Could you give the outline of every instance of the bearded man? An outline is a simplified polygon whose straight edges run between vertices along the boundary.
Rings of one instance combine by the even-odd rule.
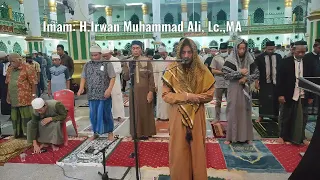
[[[227,100],[227,107],[226,111],[228,124],[227,133],[225,144],[229,144],[232,142],[245,142],[250,143],[253,139],[253,126],[251,121],[252,115],[252,106],[250,90],[250,84],[259,78],[259,72],[251,54],[249,53],[248,48],[248,44],[245,40],[241,39],[234,47],[233,51],[227,59],[222,69],[224,73],[225,78],[229,81]]]
[[[163,76],[163,85],[162,94],[163,100],[171,105],[169,116],[170,130],[169,153],[169,163],[171,180],[194,180],[207,180],[206,158],[205,139],[206,133],[205,110],[204,104],[209,102],[213,99],[214,89],[214,78],[209,70],[201,61],[198,56],[196,44],[190,39],[184,38],[179,44],[177,51],[177,59],[185,59],[182,63],[178,62],[172,63],[168,66]]]

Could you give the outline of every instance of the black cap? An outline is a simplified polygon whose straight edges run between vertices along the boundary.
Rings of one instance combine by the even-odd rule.
[[[154,56],[154,51],[152,49],[148,49],[146,55],[149,56]]]
[[[281,48],[281,45],[279,44],[275,47],[280,48]]]
[[[266,41],[266,46],[275,46],[275,42],[273,41],[268,41],[267,43]]]
[[[234,48],[232,47],[234,46],[228,45],[229,50],[230,48]]]
[[[320,39],[315,39],[315,42],[320,43]]]
[[[294,44],[295,46],[300,45],[307,45],[307,42],[305,41],[296,41]]]
[[[227,49],[228,48],[228,44],[226,43],[221,43],[220,45],[220,49]]]

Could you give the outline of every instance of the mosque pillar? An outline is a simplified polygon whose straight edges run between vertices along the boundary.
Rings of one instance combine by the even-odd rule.
[[[182,20],[184,24],[184,28],[187,28],[188,26],[188,21],[187,8],[187,4],[186,0],[182,0],[181,3],[181,20]]]
[[[292,22],[292,0],[284,0],[285,8],[284,17],[285,15],[285,24],[291,24]]]
[[[20,13],[24,14],[22,13],[24,13],[24,9],[23,0],[19,0],[19,5]]]
[[[25,39],[27,42],[27,46],[29,54],[30,52],[31,54],[33,50],[39,51],[37,52],[42,52],[44,48],[43,43],[43,37],[41,37],[41,29],[40,22],[39,11],[38,0],[24,0],[24,15],[26,26],[28,29],[28,34]]]
[[[80,78],[83,67],[86,61],[91,59],[90,58],[89,50],[91,46],[91,42],[90,31],[91,29],[89,19],[89,10],[88,5],[90,1],[88,0],[77,0],[77,4],[75,5],[74,14],[75,12],[73,20],[65,23],[67,24],[71,24],[74,31],[68,32],[67,31],[68,48],[68,52],[69,56],[71,56],[74,61],[74,73],[72,77],[75,81],[76,83],[80,83]],[[82,23],[86,21],[86,26],[83,25],[82,27],[86,27],[86,29],[80,29],[80,23]]]
[[[238,0],[230,0],[230,19],[231,23],[233,21],[235,26],[233,27],[236,27],[236,24],[238,20]],[[238,33],[230,31],[229,35],[235,35]]]
[[[48,3],[50,15],[49,13],[49,19],[52,21],[57,22],[57,13],[56,8],[57,4],[55,0],[49,0]]]
[[[249,21],[248,15],[248,11],[250,0],[242,0],[242,8],[243,18],[244,22],[243,22],[245,26],[249,25],[251,23],[247,22]]]
[[[143,22],[144,24],[148,24],[149,22],[148,7],[146,4],[144,4],[140,7],[142,8],[143,16]],[[148,39],[144,39],[144,48],[150,48],[150,40]]]
[[[10,5],[8,5],[8,11],[9,19],[12,20],[13,20],[13,15],[12,6]]]
[[[207,0],[202,0],[201,3],[201,23],[203,28],[204,28],[208,27],[208,23],[207,12],[207,7],[208,5]]]
[[[106,18],[107,24],[112,24],[112,7],[108,6],[105,7]]]
[[[153,24],[161,24],[161,19],[160,12],[161,4],[159,0],[152,0],[152,4],[153,20]],[[153,36],[154,38],[155,44],[160,44],[161,42],[161,33],[159,32],[153,32]]]
[[[310,26],[308,34],[309,35],[308,40],[309,38],[308,48],[310,51],[313,50],[313,46],[315,39],[316,39],[320,38],[320,3],[317,1],[313,0],[312,2],[311,0],[311,11],[309,16],[307,17],[310,23]]]

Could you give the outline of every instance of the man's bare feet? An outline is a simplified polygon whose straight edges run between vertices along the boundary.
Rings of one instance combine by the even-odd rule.
[[[249,140],[245,142],[248,144],[252,144],[252,141]]]
[[[113,133],[109,133],[108,136],[108,140],[113,141],[114,139]]]
[[[309,142],[306,138],[304,141],[303,139],[303,144],[307,146],[310,144],[310,140]]]
[[[224,144],[229,145],[231,142],[232,141],[224,141]]]
[[[259,118],[254,121],[256,122],[261,122],[262,121],[262,117],[259,117]]]
[[[89,138],[89,141],[93,141],[94,139],[99,138],[99,135],[97,134],[95,134]]]
[[[214,120],[213,124],[216,125],[214,124],[219,124],[220,122],[220,120]]]
[[[48,144],[41,144],[40,147],[40,149],[45,148],[49,146]]]
[[[284,144],[284,140],[282,138],[278,138],[277,142],[281,144]]]
[[[52,144],[52,147],[53,151],[58,151],[59,149],[59,147],[57,146]]]
[[[283,142],[288,145],[291,145],[292,143],[287,141]]]

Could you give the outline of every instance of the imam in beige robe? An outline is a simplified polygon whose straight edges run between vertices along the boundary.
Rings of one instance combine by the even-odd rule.
[[[156,134],[153,102],[147,103],[147,96],[149,92],[155,92],[155,84],[154,80],[152,62],[136,62],[136,66],[134,74],[134,103],[135,107],[134,111],[137,131],[137,137],[139,138],[143,136],[151,136]],[[130,90],[129,106],[130,110],[130,133],[132,137],[134,137],[133,124],[133,119],[131,118],[133,113],[133,108],[132,101],[133,103],[132,91],[132,87]],[[127,81],[130,80],[130,76],[129,62],[123,66],[123,79]],[[148,60],[148,58],[143,56],[139,56],[136,60]],[[133,61],[133,58],[128,59]]]

